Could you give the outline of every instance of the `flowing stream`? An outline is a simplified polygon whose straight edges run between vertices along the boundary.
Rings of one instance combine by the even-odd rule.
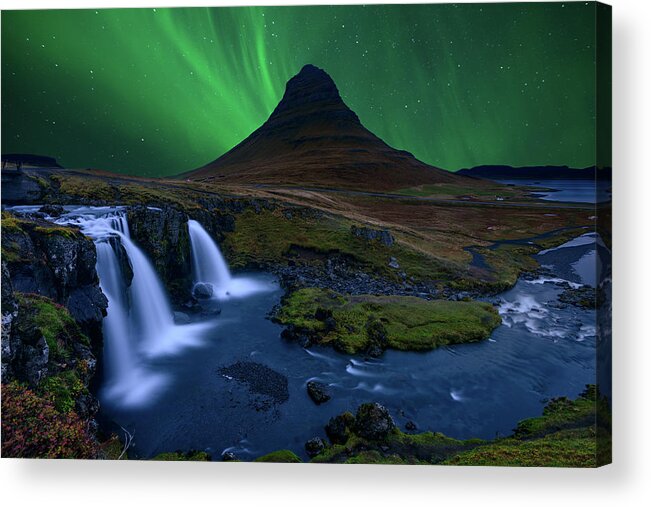
[[[282,328],[267,318],[269,311],[279,302],[283,292],[274,276],[262,272],[231,274],[217,245],[198,222],[189,220],[194,282],[212,284],[214,300],[219,302],[221,313],[188,315],[189,324],[178,325],[163,286],[149,260],[131,238],[125,212],[119,208],[68,207],[57,223],[78,225],[97,245],[97,266],[101,287],[110,302],[104,324],[104,376],[100,393],[102,419],[107,428],[118,424],[135,434],[132,454],[145,458],[167,451],[196,449],[209,451],[216,459],[227,449],[246,460],[285,447],[306,458],[302,444],[314,436],[325,436],[323,427],[330,417],[372,400],[385,404],[400,427],[413,420],[420,431],[439,431],[456,438],[488,438],[508,434],[520,419],[540,415],[545,402],[555,396],[576,397],[587,383],[595,383],[595,311],[558,304],[563,283],[592,285],[596,275],[584,266],[602,248],[597,237],[589,234],[539,254],[539,261],[554,273],[554,277],[519,281],[496,301],[504,323],[486,341],[417,353],[388,350],[378,359],[344,355],[326,347],[303,348],[280,337]],[[317,407],[306,394],[306,382],[316,379],[328,385],[333,399]],[[125,256],[134,274],[130,284],[124,271]],[[23,212],[35,212],[39,207],[20,207]],[[244,370],[244,379],[230,372]]]

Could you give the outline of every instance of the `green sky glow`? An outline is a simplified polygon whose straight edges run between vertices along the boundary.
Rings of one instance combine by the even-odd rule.
[[[97,167],[120,172],[157,176],[174,174],[200,166],[225,152],[265,121],[281,97],[287,80],[309,62],[325,69],[335,80],[345,101],[358,114],[364,125],[395,147],[408,150],[428,163],[451,170],[481,164],[564,164],[581,167],[594,164],[595,86],[594,3],[480,4],[401,6],[279,7],[18,11],[2,12],[2,151],[35,153],[55,156],[67,167]]]

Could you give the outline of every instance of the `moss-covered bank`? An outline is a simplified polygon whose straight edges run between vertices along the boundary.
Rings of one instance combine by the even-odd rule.
[[[278,322],[289,327],[285,335],[295,338],[306,338],[311,343],[330,345],[345,353],[370,352],[375,355],[387,348],[402,350],[429,350],[444,345],[472,342],[484,339],[500,324],[501,320],[496,310],[491,304],[472,301],[427,300],[406,296],[345,296],[326,289],[306,288],[294,292],[285,298],[274,317]]]
[[[545,408],[542,416],[521,421],[511,436],[488,441],[478,439],[460,440],[450,438],[440,433],[407,434],[395,427],[379,440],[361,437],[358,421],[359,415],[339,416],[338,438],[313,458],[312,463],[424,464],[491,466],[595,467],[611,462],[611,436],[610,409],[607,401],[598,397],[595,386],[587,386],[586,390],[574,401],[563,397],[551,400]],[[330,427],[336,426],[331,419]]]

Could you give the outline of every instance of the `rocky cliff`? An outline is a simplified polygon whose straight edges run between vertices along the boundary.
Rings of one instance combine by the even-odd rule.
[[[94,418],[100,406],[88,388],[97,370],[97,360],[102,348],[101,322],[106,312],[107,300],[101,291],[95,266],[96,254],[93,242],[73,227],[61,227],[37,218],[18,218],[4,211],[2,217],[2,374],[3,393],[2,402],[3,418],[2,425],[3,457],[98,457],[99,453],[95,438],[96,424]]]
[[[94,345],[99,350],[101,343],[101,323],[107,307],[107,300],[101,291],[95,266],[96,262],[96,252],[92,240],[73,227],[61,227],[39,218],[25,219],[3,212],[2,223],[2,258],[11,276],[13,288],[16,292],[36,294],[46,297],[66,308],[85,334],[95,341]]]

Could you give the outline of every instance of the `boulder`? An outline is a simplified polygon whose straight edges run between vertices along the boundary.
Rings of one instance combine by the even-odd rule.
[[[190,323],[190,319],[188,315],[188,314],[182,312],[176,311],[174,313],[174,320],[176,324],[186,324]]]
[[[367,227],[358,227],[353,225],[350,230],[353,235],[366,241],[371,242],[376,241],[384,245],[389,247],[393,245],[395,241],[393,237],[389,231],[385,229],[380,230]]]
[[[52,217],[58,217],[62,215],[65,211],[63,207],[59,205],[45,204],[38,211]]]
[[[345,444],[349,437],[355,423],[355,417],[351,412],[346,412],[331,418],[325,427],[326,433],[332,444]]]
[[[367,403],[360,406],[355,416],[354,430],[356,434],[366,439],[375,440],[381,439],[385,437],[395,428],[395,424],[388,410],[383,406],[378,403]]]
[[[389,260],[388,266],[392,268],[393,269],[399,269],[400,267],[400,265],[395,257],[390,257]]]
[[[221,454],[222,461],[226,462],[235,461],[239,461],[238,457],[232,452],[230,451],[226,451]]]
[[[208,299],[212,297],[214,292],[213,285],[209,283],[200,282],[194,285],[192,295],[197,299]]]
[[[316,437],[309,440],[305,443],[305,449],[308,455],[312,458],[321,453],[326,447],[326,443],[321,437]]]
[[[307,384],[307,390],[308,394],[315,404],[319,405],[326,402],[332,398],[328,391],[328,387],[324,384],[319,382],[313,381],[309,381]]]

